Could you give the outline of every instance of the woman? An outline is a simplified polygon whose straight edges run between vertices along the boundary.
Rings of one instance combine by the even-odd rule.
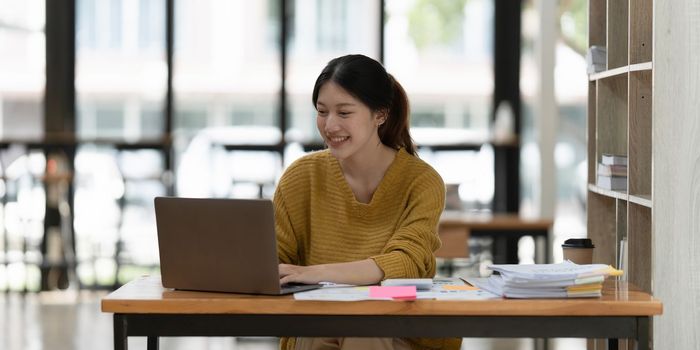
[[[436,230],[445,201],[445,185],[434,169],[416,157],[416,150],[409,134],[408,100],[403,88],[377,61],[361,55],[348,55],[331,60],[319,76],[314,87],[312,99],[317,112],[317,127],[328,149],[305,156],[293,163],[282,176],[274,197],[281,282],[316,283],[324,281],[362,285],[379,283],[382,279],[434,277],[436,264],[434,252],[440,245]],[[459,348],[460,339],[326,338],[282,339],[282,349],[364,348],[391,349],[430,348]]]

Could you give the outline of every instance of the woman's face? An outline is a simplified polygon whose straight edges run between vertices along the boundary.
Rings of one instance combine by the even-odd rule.
[[[380,113],[371,111],[369,107],[360,101],[334,82],[328,81],[320,88],[316,106],[317,112],[317,127],[323,139],[333,155],[339,160],[344,160],[353,157],[360,160],[365,152],[374,152],[380,141],[378,134],[378,126],[383,121]]]

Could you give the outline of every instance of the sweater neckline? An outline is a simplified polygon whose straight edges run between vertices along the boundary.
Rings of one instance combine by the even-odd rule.
[[[368,203],[363,203],[357,200],[357,199],[349,184],[342,173],[342,169],[337,159],[328,152],[329,158],[334,175],[342,190],[346,195],[347,200],[358,210],[358,214],[363,214],[365,209],[371,207],[378,201],[377,198],[381,198],[383,193],[386,191],[387,183],[390,183],[395,176],[396,169],[399,168],[398,164],[404,159],[407,154],[404,148],[400,148],[397,152],[394,159],[388,168]]]

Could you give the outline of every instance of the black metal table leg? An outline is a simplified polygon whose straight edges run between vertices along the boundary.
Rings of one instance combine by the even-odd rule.
[[[147,349],[150,350],[158,350],[159,346],[159,340],[158,336],[148,336],[147,339]]]
[[[508,230],[480,230],[474,229],[471,233],[471,237],[489,237],[493,239],[493,245],[492,249],[493,257],[493,262],[497,264],[515,264],[519,263],[518,248],[519,239],[526,236],[531,236],[535,242],[535,260],[541,255],[545,263],[550,263],[550,240],[548,236],[550,230],[526,230],[522,231]],[[538,249],[538,241],[541,236],[545,246],[543,250]]]
[[[518,244],[521,236],[508,236],[505,243],[506,247],[505,252],[506,260],[505,264],[519,264]]]
[[[637,350],[650,350],[649,343],[649,329],[650,317],[637,317]]]
[[[113,320],[114,340],[114,350],[128,350],[127,325],[127,321],[125,316],[121,314],[114,314]]]
[[[610,350],[618,350],[618,339],[616,338],[609,338],[607,344],[607,349]]]
[[[493,262],[496,264],[500,264],[517,263],[517,250],[515,254],[516,258],[515,262],[512,262],[512,252],[510,252],[511,248],[508,241],[510,239],[507,237],[494,237],[493,242],[492,255],[493,253]]]
[[[533,338],[533,348],[536,350],[548,350],[548,348],[549,338]]]

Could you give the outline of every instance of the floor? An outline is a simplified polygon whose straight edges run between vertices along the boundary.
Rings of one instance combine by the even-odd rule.
[[[106,294],[95,292],[76,292],[66,291],[24,294],[10,293],[0,293],[0,349],[9,350],[95,350],[112,348],[112,321],[111,314],[100,313],[99,299]],[[198,349],[209,350],[270,350],[278,348],[277,339],[273,338],[161,338],[160,348],[166,350]],[[527,350],[536,348],[533,339],[465,339],[462,349],[479,350]],[[585,339],[551,339],[549,349],[562,350],[570,350],[585,349]],[[133,337],[129,341],[129,348],[134,349],[146,349],[146,339]]]

